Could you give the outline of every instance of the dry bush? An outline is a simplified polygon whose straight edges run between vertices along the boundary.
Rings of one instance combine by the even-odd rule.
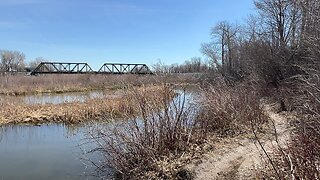
[[[217,132],[221,135],[230,135],[239,134],[244,132],[248,132],[252,126],[258,127],[267,121],[267,117],[264,115],[263,110],[260,104],[260,99],[256,91],[252,88],[245,86],[241,86],[231,87],[226,85],[222,82],[220,82],[220,85],[210,86],[203,90],[203,95],[202,99],[203,103],[203,107],[201,107],[201,112],[198,118],[200,119],[202,129],[206,131],[206,133],[211,132]]]
[[[110,168],[114,170],[118,177],[124,179],[131,179],[148,178],[148,174],[153,177],[157,177],[163,179],[169,178],[172,174],[164,172],[163,166],[160,162],[167,158],[180,156],[188,150],[192,144],[196,143],[200,139],[196,133],[195,124],[195,116],[198,110],[187,100],[188,96],[183,91],[181,95],[172,96],[176,93],[166,85],[161,86],[163,87],[157,89],[157,96],[148,96],[143,88],[136,89],[136,88],[128,90],[128,95],[125,103],[130,106],[137,107],[138,114],[133,115],[129,111],[128,116],[129,120],[125,122],[120,122],[114,123],[103,129],[99,128],[94,130],[93,139],[98,143],[98,147],[92,151],[102,153],[105,161],[97,165],[100,178],[105,178],[110,172]]]
[[[273,154],[273,163],[276,165],[277,173],[267,173],[267,176],[272,176],[279,179],[320,179],[320,100],[320,51],[319,36],[320,32],[319,25],[317,25],[317,29],[311,32],[317,35],[308,34],[304,43],[304,48],[300,50],[300,60],[291,65],[300,70],[298,74],[291,77],[286,80],[283,86],[286,97],[293,108],[297,113],[297,119],[291,122],[293,130],[291,134],[290,140],[285,148],[278,146]],[[317,23],[320,17],[317,17]]]
[[[302,76],[297,77],[296,81],[296,89],[292,90],[292,92],[287,94],[292,95],[291,100],[298,114],[297,120],[292,121],[293,130],[290,141],[284,149],[278,146],[273,154],[273,162],[278,170],[277,174],[273,173],[272,175],[281,179],[320,179],[320,103],[320,83],[319,70],[317,73],[308,75],[308,77]],[[313,66],[315,71],[317,66]]]

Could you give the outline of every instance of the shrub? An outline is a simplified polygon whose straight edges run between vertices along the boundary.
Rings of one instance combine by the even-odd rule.
[[[209,88],[203,89],[203,95],[202,99],[203,103],[199,117],[201,124],[201,129],[206,130],[206,133],[211,132],[217,132],[221,135],[233,135],[239,133],[248,131],[253,126],[255,127],[260,125],[267,121],[267,117],[263,114],[263,109],[260,104],[260,100],[259,96],[255,90],[247,86],[240,86],[232,87],[225,85],[222,83],[218,86],[209,86]]]
[[[132,111],[137,111],[139,114],[133,114],[128,111],[127,113],[129,120],[125,122],[116,122],[103,129],[95,129],[93,137],[100,145],[92,151],[101,153],[105,159],[99,166],[98,171],[100,177],[106,177],[111,167],[121,179],[137,178],[143,176],[148,172],[156,172],[155,176],[164,178],[169,175],[164,173],[161,166],[158,162],[166,158],[171,156],[175,157],[180,155],[187,151],[190,146],[198,140],[195,127],[195,117],[197,110],[187,99],[188,97],[184,91],[177,95],[173,96],[176,93],[165,84],[161,88],[157,89],[159,95],[154,98],[146,95],[146,91],[142,88],[130,88],[127,93],[127,97],[124,101],[125,105],[133,108]]]

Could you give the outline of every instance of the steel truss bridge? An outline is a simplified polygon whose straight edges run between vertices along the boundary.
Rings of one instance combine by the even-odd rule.
[[[85,63],[73,63],[51,62],[41,62],[35,69],[31,71],[30,75],[45,74],[153,74],[152,72],[146,64],[135,64],[113,63],[107,63],[103,64],[101,68],[97,71],[95,71],[91,68],[89,64]]]

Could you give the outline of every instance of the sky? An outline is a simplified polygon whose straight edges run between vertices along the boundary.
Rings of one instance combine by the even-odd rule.
[[[145,63],[150,65],[156,63],[159,59],[165,64],[180,63],[193,57],[201,57],[200,47],[202,43],[210,41],[210,30],[217,22],[225,20],[235,23],[241,23],[248,15],[254,11],[254,6],[252,0],[0,0],[0,50],[16,50],[25,53],[27,62],[33,60],[37,57],[42,57],[51,61],[62,62],[86,62],[96,69],[106,62],[135,63]]]

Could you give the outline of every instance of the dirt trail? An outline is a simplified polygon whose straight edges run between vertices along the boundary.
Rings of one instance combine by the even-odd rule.
[[[195,179],[198,180],[221,179],[255,179],[254,174],[254,170],[260,167],[263,163],[265,158],[261,158],[262,150],[257,142],[248,138],[244,138],[240,140],[233,140],[233,142],[222,145],[212,152],[206,155],[204,159],[200,164],[195,165],[191,165],[188,169],[192,170],[195,174]],[[278,114],[273,111],[270,105],[265,105],[265,111],[266,113],[274,123],[276,129],[278,134],[278,138],[281,144],[288,140],[289,136],[289,132],[287,129],[287,120],[286,116],[282,114]],[[274,136],[264,135],[264,137],[260,137],[263,144],[267,152],[272,150],[273,145],[275,145]]]

